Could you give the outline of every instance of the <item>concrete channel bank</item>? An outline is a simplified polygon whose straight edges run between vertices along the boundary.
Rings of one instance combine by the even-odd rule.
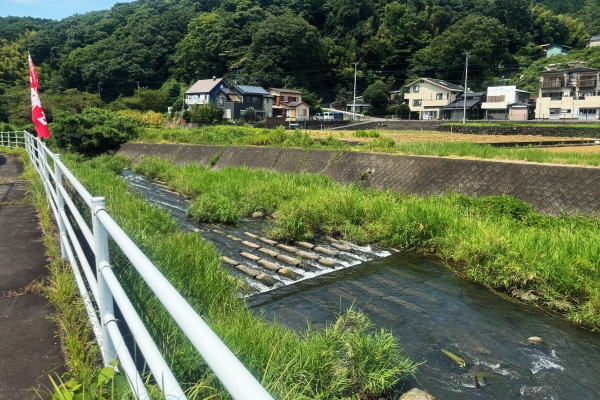
[[[122,146],[118,154],[137,160],[143,156],[155,156],[173,161],[176,165],[199,164],[219,169],[231,166],[239,166],[290,173],[318,173],[326,175],[341,183],[359,183],[369,188],[393,190],[402,193],[422,196],[452,192],[478,196],[508,194],[527,202],[540,212],[549,215],[582,213],[600,216],[600,168],[594,168],[528,163],[457,159],[425,156],[403,156],[343,151],[258,147],[128,143]]]

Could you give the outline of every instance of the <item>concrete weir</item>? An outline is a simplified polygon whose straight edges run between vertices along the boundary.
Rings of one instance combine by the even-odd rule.
[[[318,173],[326,175],[341,183],[356,183],[368,188],[387,189],[402,193],[424,196],[451,192],[477,196],[496,195],[512,195],[530,204],[541,213],[551,215],[583,213],[600,216],[600,168],[532,163],[458,159],[426,156],[401,156],[347,151],[313,150],[285,148],[159,144],[128,143],[121,147],[118,154],[137,160],[144,156],[155,156],[173,161],[176,165],[199,164],[216,169],[237,166],[288,173]]]

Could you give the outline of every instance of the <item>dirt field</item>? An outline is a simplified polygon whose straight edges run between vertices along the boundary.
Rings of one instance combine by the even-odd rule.
[[[423,141],[448,142],[496,143],[544,141],[558,141],[565,140],[566,138],[556,137],[521,135],[510,136],[496,135],[477,135],[428,131],[378,131],[381,136],[392,138],[395,142],[416,142]],[[344,131],[336,130],[332,131],[306,130],[314,138],[324,138],[330,135],[340,140],[356,142],[368,142],[374,140],[373,138],[361,138],[353,136],[355,131]],[[586,138],[567,138],[569,140],[588,139]]]
[[[600,145],[597,145],[593,146],[577,146],[561,147],[545,148],[544,150],[552,152],[568,152],[589,153],[600,154]]]

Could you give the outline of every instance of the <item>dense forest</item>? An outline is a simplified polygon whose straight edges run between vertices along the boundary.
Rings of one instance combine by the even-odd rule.
[[[43,100],[47,107],[77,110],[82,107],[115,101],[135,106],[142,100],[129,98],[140,88],[140,96],[162,88],[163,99],[150,106],[160,112],[163,105],[179,103],[181,90],[196,79],[218,76],[240,83],[301,88],[312,93],[311,99],[321,98],[328,102],[350,99],[353,80],[353,62],[357,61],[359,94],[370,84],[381,80],[389,89],[398,89],[410,78],[423,75],[444,79],[459,84],[463,81],[464,51],[471,52],[470,88],[476,90],[491,84],[529,78],[528,69],[544,56],[540,44],[555,43],[582,50],[591,34],[600,33],[600,0],[225,0],[139,0],[135,2],[115,5],[112,9],[72,16],[59,21],[12,17],[0,18],[0,120],[16,120],[27,113],[27,91],[21,90],[27,84],[26,53],[28,49],[40,70]],[[533,82],[521,82],[530,88]]]

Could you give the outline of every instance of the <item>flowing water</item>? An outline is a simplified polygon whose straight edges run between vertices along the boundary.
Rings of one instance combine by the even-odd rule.
[[[451,272],[437,259],[418,255],[392,254],[384,249],[352,246],[351,251],[338,251],[332,258],[336,264],[328,268],[312,260],[299,267],[290,267],[301,276],[293,280],[271,273],[279,281],[270,287],[249,279],[257,293],[247,298],[249,305],[270,319],[274,319],[301,331],[310,323],[313,329],[322,329],[351,305],[364,312],[376,326],[390,330],[412,360],[425,362],[405,388],[420,387],[443,400],[466,399],[556,399],[575,400],[600,399],[600,335],[579,328],[559,318],[545,314],[538,309],[508,301],[480,286],[463,280]],[[139,175],[126,171],[124,176],[133,189],[153,203],[166,209],[187,229],[201,232],[206,239],[213,241],[224,255],[233,258],[247,248],[227,235],[259,242],[255,237],[242,237],[248,230],[259,235],[265,225],[259,220],[245,220],[240,226],[227,228],[196,224],[186,216],[187,201],[183,198]],[[443,348],[465,359],[466,367],[460,367],[441,352]],[[314,243],[335,251],[331,240],[323,238]],[[544,344],[529,344],[526,339],[531,336],[543,337]],[[262,267],[252,261],[242,260],[256,270]],[[248,279],[236,269],[226,265],[235,274]],[[275,246],[264,245],[272,250],[282,250]]]

